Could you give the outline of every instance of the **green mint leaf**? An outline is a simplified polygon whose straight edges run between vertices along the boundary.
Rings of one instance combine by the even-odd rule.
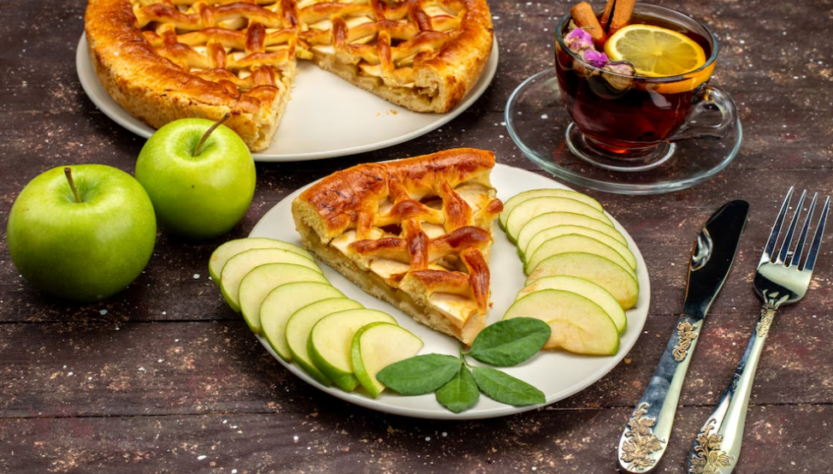
[[[459,371],[462,360],[454,356],[435,354],[417,356],[397,362],[386,367],[377,373],[376,378],[389,388],[403,395],[420,395],[436,391],[452,379]]]
[[[545,396],[541,391],[527,383],[495,369],[484,367],[475,367],[473,370],[473,377],[481,391],[490,398],[499,402],[514,406],[521,406],[546,403]]]
[[[473,406],[479,400],[479,390],[471,373],[466,367],[462,367],[458,374],[436,392],[436,397],[437,401],[449,410],[455,413],[459,413]]]
[[[495,366],[504,367],[514,366],[528,359],[534,355],[544,346],[551,334],[551,328],[546,322],[533,318],[522,317],[501,321],[488,326],[479,333],[472,345],[468,355],[481,362]]]

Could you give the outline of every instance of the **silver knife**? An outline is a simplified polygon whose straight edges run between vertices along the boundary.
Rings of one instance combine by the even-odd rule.
[[[725,204],[712,215],[701,230],[692,251],[685,301],[682,313],[655,372],[643,395],[631,416],[620,440],[618,454],[619,464],[625,473],[645,473],[654,469],[666,450],[683,382],[706,315],[712,303],[722,287],[730,271],[747,218],[749,207],[748,202],[737,200]]]

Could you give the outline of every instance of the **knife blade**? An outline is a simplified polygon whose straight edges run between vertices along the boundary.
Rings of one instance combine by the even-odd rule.
[[[682,385],[705,318],[711,305],[725,282],[731,268],[748,215],[749,203],[737,200],[726,203],[713,214],[704,225],[696,239],[691,256],[683,310],[656,370],[642,397],[631,416],[620,439],[618,457],[621,468],[628,473],[645,473],[654,469],[664,453],[668,443]]]

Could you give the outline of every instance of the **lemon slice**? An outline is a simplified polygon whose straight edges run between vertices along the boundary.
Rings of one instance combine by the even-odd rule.
[[[652,77],[664,77],[682,75],[699,68],[705,64],[706,56],[703,48],[690,38],[680,33],[661,27],[639,24],[635,24],[624,27],[611,36],[605,44],[605,52],[611,60],[626,61],[633,65],[637,75]]]

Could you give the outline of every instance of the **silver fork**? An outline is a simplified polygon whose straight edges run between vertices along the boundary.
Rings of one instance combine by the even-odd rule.
[[[814,195],[794,250],[790,249],[807,191],[802,193],[791,222],[779,250],[775,251],[793,193],[792,186],[784,199],[759,263],[754,281],[754,289],[763,302],[760,318],[729,385],[723,394],[717,406],[701,429],[694,442],[688,458],[688,473],[693,474],[728,474],[733,470],[739,458],[748,404],[756,370],[764,344],[777,309],[781,306],[797,302],[803,298],[809,286],[819,250],[830,205],[830,196],[825,200],[808,253],[803,254],[818,196]]]

